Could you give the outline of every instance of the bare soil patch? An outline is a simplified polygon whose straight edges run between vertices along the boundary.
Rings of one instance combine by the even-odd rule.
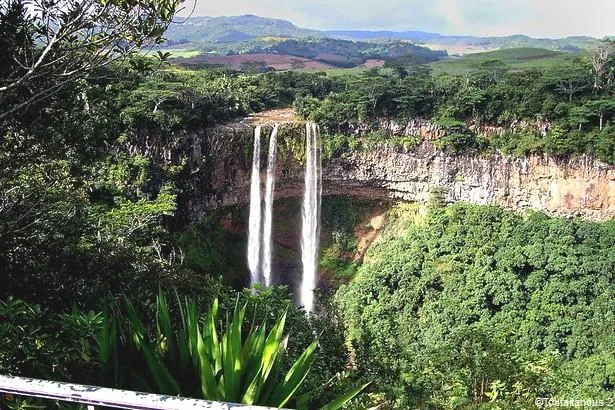
[[[241,69],[243,64],[250,63],[262,63],[276,70],[285,70],[306,68],[313,69],[326,69],[333,68],[332,65],[317,61],[289,55],[281,54],[245,54],[224,56],[214,55],[203,55],[196,57],[183,59],[182,63],[191,65],[198,64],[203,64],[224,66],[236,69]]]
[[[377,59],[368,59],[359,67],[366,68],[379,68],[384,66],[385,62],[385,60]]]

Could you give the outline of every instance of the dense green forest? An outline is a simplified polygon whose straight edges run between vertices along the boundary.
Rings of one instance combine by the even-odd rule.
[[[158,137],[169,147],[178,146],[187,135],[270,108],[294,106],[299,115],[319,122],[325,130],[323,145],[330,156],[361,147],[366,141],[397,142],[399,138],[379,131],[380,120],[431,119],[450,132],[437,143],[450,152],[499,150],[517,155],[540,152],[564,156],[586,152],[615,162],[612,120],[615,64],[611,44],[562,66],[512,71],[504,62],[488,61],[467,75],[436,74],[414,59],[392,58],[385,68],[337,76],[289,71],[255,74],[225,70],[186,70],[168,65],[162,52],[155,57],[138,54],[142,47],[158,44],[179,5],[175,0],[95,2],[86,10],[80,1],[35,3],[49,18],[45,21],[28,14],[23,1],[0,2],[0,52],[7,57],[0,72],[0,373],[220,400],[301,408],[468,408],[527,408],[536,398],[571,395],[587,398],[606,397],[615,389],[613,284],[615,232],[613,224],[554,218],[535,213],[518,215],[495,208],[459,204],[443,207],[436,195],[427,207],[396,205],[386,212],[387,228],[361,261],[352,257],[358,245],[354,233],[368,207],[347,197],[323,200],[323,234],[327,242],[319,263],[332,277],[319,294],[320,312],[310,316],[294,304],[287,287],[273,287],[253,293],[242,287],[244,248],[220,228],[221,213],[211,212],[201,221],[190,221],[186,208],[190,170],[185,156],[162,162],[156,155],[135,155],[129,148],[145,137]],[[486,139],[470,129],[471,124],[510,125],[539,118],[551,124],[545,135],[529,128]],[[0,406],[19,409],[32,404],[56,409],[59,404],[0,395]],[[369,131],[352,134],[361,125]]]
[[[433,74],[428,66],[413,64],[411,60],[394,59],[386,63],[390,68],[368,70],[357,75],[345,77],[326,99],[302,97],[295,100],[295,107],[300,114],[324,125],[330,134],[347,134],[358,126],[378,135],[378,124],[383,120],[393,120],[402,124],[415,118],[427,118],[448,131],[448,135],[437,142],[455,152],[463,150],[476,151],[496,150],[517,155],[544,153],[561,156],[584,152],[591,153],[608,162],[615,161],[613,146],[614,137],[611,122],[615,113],[613,94],[615,62],[611,44],[605,43],[594,55],[585,58],[581,57],[543,67],[521,69],[512,67],[502,60],[481,60],[476,68],[465,74],[453,75],[445,73]],[[503,128],[503,132],[489,138],[479,135],[477,128],[483,126],[498,126]],[[536,126],[514,127],[522,122],[550,124],[545,129]]]
[[[420,216],[416,207],[407,205],[392,209],[387,230],[379,242],[370,249],[354,280],[341,288],[336,296],[353,350],[358,373],[378,384],[379,389],[395,400],[397,408],[455,408],[483,402],[492,402],[484,408],[526,408],[537,397],[576,397],[595,398],[614,389],[613,334],[613,286],[615,226],[610,222],[599,224],[577,220],[554,219],[532,212],[523,217],[493,207],[478,207],[459,203],[446,208],[432,207],[427,217]]]

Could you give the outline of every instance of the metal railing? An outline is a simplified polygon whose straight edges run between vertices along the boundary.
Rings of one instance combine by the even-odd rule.
[[[138,410],[202,409],[217,410],[265,410],[270,408],[256,406],[218,402],[130,391],[93,386],[51,381],[12,376],[0,375],[0,393],[85,404],[90,409],[99,406]]]

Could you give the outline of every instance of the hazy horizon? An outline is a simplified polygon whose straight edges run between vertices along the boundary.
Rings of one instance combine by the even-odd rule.
[[[300,27],[321,30],[420,31],[440,33],[446,35],[479,36],[507,36],[520,34],[541,38],[559,38],[573,36],[589,36],[599,38],[615,35],[612,21],[615,21],[615,1],[607,4],[602,0],[545,0],[538,2],[534,0],[434,0],[428,3],[422,0],[381,0],[377,7],[370,6],[367,0],[334,0],[318,5],[304,3],[298,0],[288,0],[283,3],[273,0],[254,2],[243,0],[230,0],[216,4],[196,0],[196,4],[186,3],[186,13],[194,7],[193,16],[235,16],[249,14],[265,17],[287,20]]]

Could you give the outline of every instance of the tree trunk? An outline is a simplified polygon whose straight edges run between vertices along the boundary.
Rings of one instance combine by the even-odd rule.
[[[603,126],[603,120],[604,114],[601,112],[599,115],[600,124],[599,128],[602,132]]]

